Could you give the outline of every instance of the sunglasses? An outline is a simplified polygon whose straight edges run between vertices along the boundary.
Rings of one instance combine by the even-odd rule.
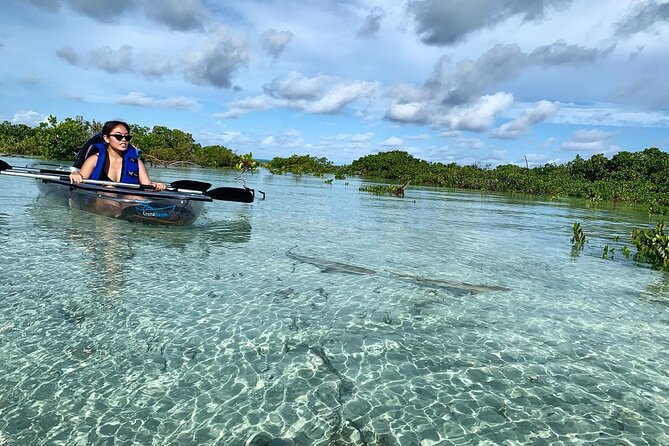
[[[132,138],[132,135],[130,134],[125,135],[119,134],[111,134],[108,136],[113,137],[119,142],[123,140],[130,142]]]

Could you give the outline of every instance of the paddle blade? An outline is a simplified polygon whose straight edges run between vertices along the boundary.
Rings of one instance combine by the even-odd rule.
[[[225,187],[220,187],[204,192],[204,195],[208,196],[215,200],[230,201],[249,203],[254,202],[254,194],[252,189]]]
[[[184,189],[202,192],[205,192],[211,188],[212,184],[206,182],[202,182],[193,180],[178,180],[171,183],[170,186],[177,189]]]
[[[0,171],[12,170],[12,166],[5,162],[6,161],[0,160]]]

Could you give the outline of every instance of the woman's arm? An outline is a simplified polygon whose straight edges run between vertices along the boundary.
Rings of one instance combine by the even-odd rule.
[[[147,170],[144,164],[141,160],[138,160],[139,168],[139,178],[140,184],[145,185],[153,184],[158,192],[166,189],[166,184],[158,182],[153,182],[150,178]]]
[[[87,179],[91,176],[94,169],[97,163],[98,157],[97,153],[87,158],[82,166],[81,170],[73,172],[69,175],[71,183],[82,183],[83,179]]]

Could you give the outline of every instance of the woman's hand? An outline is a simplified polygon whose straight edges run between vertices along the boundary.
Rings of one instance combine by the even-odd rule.
[[[81,183],[83,182],[83,178],[80,172],[76,171],[75,172],[71,172],[69,176],[71,184],[72,183]]]
[[[156,191],[162,191],[166,189],[166,184],[159,182],[153,182],[150,184],[154,185]]]

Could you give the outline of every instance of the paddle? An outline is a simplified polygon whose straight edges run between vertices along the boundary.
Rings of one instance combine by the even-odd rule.
[[[196,193],[204,195],[216,200],[249,203],[254,201],[254,189],[242,188],[224,187],[208,190],[211,185],[208,183],[191,180],[180,180],[172,183],[167,190],[185,193]],[[0,159],[0,174],[47,180],[70,181],[69,175],[58,175],[63,172],[53,171],[49,172],[57,172],[58,174],[40,172],[47,169],[25,168],[15,168],[4,161]],[[85,179],[81,182],[88,184],[119,187],[135,189],[155,189],[154,185],[144,185]],[[184,187],[190,185],[193,189]],[[39,173],[32,173],[29,171],[35,171]],[[175,184],[182,187],[174,187]]]
[[[204,194],[215,200],[230,201],[249,203],[254,202],[254,189],[226,187],[220,187],[204,192]]]
[[[196,191],[203,192],[207,191],[212,186],[210,183],[197,181],[193,180],[177,180],[170,184],[173,188],[182,189],[187,189]]]
[[[177,189],[185,189],[198,192],[204,192],[213,186],[209,183],[192,180],[177,180],[170,184],[171,187]],[[20,167],[12,166],[0,159],[0,171],[13,170],[13,171],[30,172],[44,174],[63,175],[64,172],[59,170],[45,169],[26,167]]]
[[[24,167],[11,166],[4,162],[5,161],[0,160],[0,170],[17,170],[23,172],[29,172],[49,174],[58,175],[62,175],[67,172],[61,170],[43,169]],[[6,165],[9,168],[5,169]]]

